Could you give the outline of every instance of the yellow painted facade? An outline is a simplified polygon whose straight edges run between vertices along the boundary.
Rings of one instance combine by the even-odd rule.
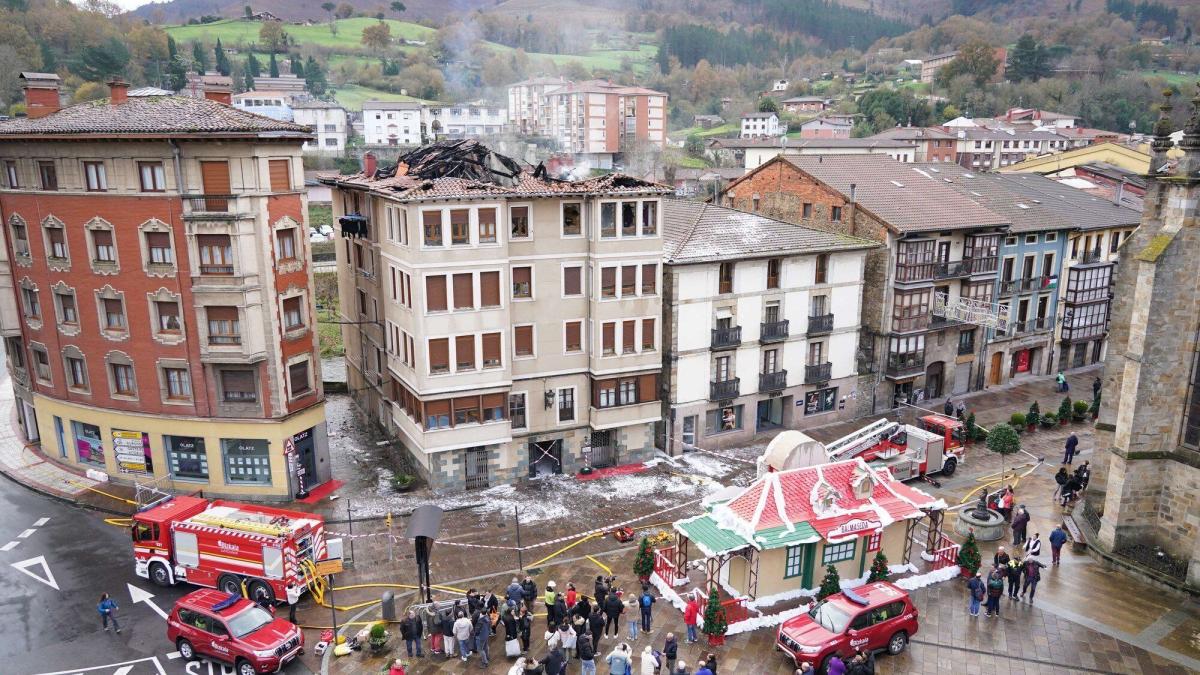
[[[1016,163],[1000,169],[1000,173],[1026,173],[1051,174],[1085,164],[1100,162],[1111,164],[1136,173],[1146,173],[1149,169],[1150,155],[1146,152],[1116,143],[1106,142],[1075,149],[1064,152],[1045,155]]]
[[[325,419],[324,402],[281,420],[245,420],[214,418],[174,417],[122,412],[85,406],[49,398],[35,393],[33,397],[43,452],[57,460],[79,468],[104,471],[113,482],[130,482],[138,480],[168,479],[176,490],[202,490],[209,496],[249,496],[268,499],[290,499],[294,486],[284,449],[286,442],[294,436],[310,429],[323,437]],[[267,441],[270,483],[238,483],[227,480],[222,449],[222,439]],[[164,438],[168,436],[203,438],[209,479],[172,478]],[[120,465],[114,443],[140,443],[136,431],[147,435],[150,451],[151,471],[130,471],[137,465],[127,462],[124,469]],[[103,450],[104,464],[80,461],[75,422],[99,427]]]

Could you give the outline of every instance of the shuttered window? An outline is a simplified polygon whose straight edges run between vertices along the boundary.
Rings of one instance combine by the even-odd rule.
[[[653,264],[649,264],[641,266],[641,293],[644,295],[657,293],[657,265]]]
[[[616,297],[616,267],[604,267],[601,272],[601,293],[603,298],[612,298]]]
[[[621,267],[621,294],[624,296],[631,296],[636,294],[637,286],[637,272],[638,270],[636,265],[630,265]]]
[[[513,298],[528,298],[532,297],[531,278],[531,268],[526,265],[521,267],[512,267]]]
[[[610,355],[615,354],[615,322],[602,323],[602,350],[605,355]]]
[[[113,243],[113,236],[111,230],[90,230],[94,249],[94,260],[97,262],[115,262],[115,247]]]
[[[657,398],[657,375],[651,374],[638,376],[638,402],[644,403],[653,400]]]
[[[647,318],[642,320],[642,350],[651,350],[655,349],[656,339],[655,324],[656,322],[654,318]]]
[[[290,161],[285,159],[280,159],[276,160],[268,160],[270,185],[272,192],[283,192],[292,190],[292,184],[290,172]]]
[[[500,294],[500,276],[498,271],[480,272],[480,299],[482,307],[497,307],[501,305]]]
[[[449,372],[449,342],[448,338],[428,339],[429,366],[431,373],[444,373]]]
[[[624,321],[622,328],[622,353],[633,353],[636,349],[636,342],[635,337],[636,321]]]
[[[485,422],[494,422],[506,420],[506,395],[503,393],[495,393],[482,395],[483,418]]]
[[[464,274],[453,274],[453,283],[454,309],[474,309],[472,273]]]
[[[501,333],[486,333],[482,335],[482,352],[483,368],[500,367],[502,363],[501,356]]]
[[[204,194],[216,196],[229,195],[231,191],[229,168],[228,163],[224,161],[200,161],[202,182]],[[204,209],[208,211],[219,212],[227,211],[229,202],[225,199],[210,199],[204,200]]]
[[[429,401],[424,403],[425,419],[425,425],[427,430],[450,428],[450,400],[440,400],[438,401]]]
[[[581,333],[582,321],[572,321],[565,324],[565,333],[564,346],[566,352],[577,352],[582,350]]]
[[[221,372],[221,381],[223,400],[227,402],[253,402],[257,400],[255,382],[255,371],[245,370],[226,370]]]
[[[563,269],[563,294],[567,296],[577,296],[582,294],[582,288],[581,277],[582,267],[567,267]]]
[[[467,424],[475,424],[479,423],[481,419],[480,412],[480,402],[479,397],[473,396],[471,397],[457,398],[453,399],[454,415],[453,423],[455,426]]]
[[[455,337],[456,355],[456,364],[457,370],[472,370],[476,368],[475,351],[475,342],[474,335],[466,335]]]
[[[518,326],[514,328],[514,351],[517,356],[528,356],[533,355],[533,326]]]
[[[426,286],[426,305],[427,311],[444,311],[447,309],[446,282],[446,277],[442,275],[427,276],[425,280]]]
[[[169,234],[164,232],[146,232],[146,240],[151,264],[173,264],[173,253]]]

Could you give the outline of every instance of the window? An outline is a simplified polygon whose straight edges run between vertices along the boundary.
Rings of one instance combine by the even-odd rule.
[[[78,457],[80,462],[102,467],[105,465],[104,448],[99,427],[95,425],[73,421],[71,423],[75,438]]]
[[[1057,232],[1049,232],[1044,235],[1044,242],[1048,243],[1057,242]]]
[[[123,301],[119,299],[103,299],[104,321],[104,329],[112,331],[123,331],[126,327],[126,322],[123,307]]]
[[[106,168],[104,163],[99,161],[88,161],[83,163],[85,179],[85,184],[87,191],[96,192],[103,192],[107,190]]]
[[[511,206],[509,210],[510,234],[510,239],[524,239],[530,237],[529,216],[529,206]]]
[[[73,326],[78,324],[78,315],[76,305],[74,292],[70,291],[60,292],[55,291],[55,297],[58,305],[60,320],[61,324]]]
[[[58,187],[55,162],[51,161],[38,161],[38,166],[41,190],[56,191]]]
[[[277,256],[279,260],[292,260],[297,258],[296,251],[296,232],[295,228],[286,228],[276,231]]]
[[[812,203],[804,203],[802,206],[802,218],[806,219],[811,218],[812,214],[813,207]]]
[[[820,254],[816,256],[815,263],[815,267],[814,284],[822,284],[827,283],[828,275],[828,266],[829,258],[828,254]]]
[[[147,232],[145,235],[149,254],[150,264],[157,265],[172,265],[174,261],[169,234],[162,232]]]
[[[501,305],[500,294],[500,273],[496,271],[480,272],[480,299],[482,307],[498,307]]]
[[[208,331],[208,345],[241,345],[240,330],[240,324],[237,306],[206,306],[206,312]]]
[[[778,258],[772,258],[767,261],[767,289],[778,289],[780,286],[780,277],[782,264],[782,260]]]
[[[831,220],[835,222],[841,221],[842,217],[842,206],[831,206]]]
[[[637,235],[637,227],[638,203],[634,201],[621,202],[621,233],[622,237],[631,237]]]
[[[514,326],[514,352],[516,356],[534,356],[533,327],[530,325]]]
[[[562,203],[562,236],[578,236],[582,235],[582,203]]]
[[[601,298],[616,298],[616,283],[617,267],[604,267],[601,271]]]
[[[804,415],[817,414],[834,410],[839,407],[838,389],[834,387],[808,392],[805,396],[805,404]]]
[[[256,484],[269,485],[271,481],[269,446],[268,441],[255,439],[221,439],[225,476],[226,482],[230,484]]]
[[[497,243],[497,209],[493,208],[481,208],[477,211],[478,227],[479,234],[478,239],[479,243]]]
[[[183,479],[208,480],[209,474],[204,437],[188,437],[165,435],[164,442],[167,458],[171,473],[175,478]]]
[[[49,247],[48,257],[52,259],[65,260],[69,257],[65,235],[64,228],[56,226],[47,226],[46,230]]]
[[[305,359],[288,366],[288,374],[290,389],[290,394],[293,398],[307,394],[312,391],[309,373],[309,361]]]
[[[424,245],[428,247],[439,247],[443,245],[442,218],[442,211],[438,210],[431,210],[422,212],[422,222],[424,237]]]
[[[607,322],[602,324],[602,351],[603,355],[615,355],[615,322]]]
[[[577,266],[563,267],[563,296],[578,296],[582,295],[582,267]]]
[[[482,346],[482,359],[484,368],[493,368],[501,366],[501,333],[484,333],[481,338]]]
[[[508,401],[509,411],[509,419],[512,427],[518,429],[522,429],[526,427],[526,397],[525,393],[514,393],[509,395]]]
[[[658,201],[648,200],[642,203],[642,219],[641,232],[643,236],[652,236],[657,234],[657,223]]]
[[[575,418],[575,388],[559,388],[557,397],[558,405],[558,422],[564,422],[573,421]]]
[[[786,550],[784,578],[792,578],[800,576],[803,572],[803,564],[804,554],[806,549],[806,545],[796,545],[794,546],[788,546]]]
[[[424,404],[425,418],[425,425],[427,430],[445,429],[450,427],[450,414],[451,400],[441,400],[439,401],[429,401]]]
[[[157,328],[159,333],[178,333],[181,329],[181,324],[178,304],[173,301],[156,301],[154,304],[157,316]]]
[[[140,188],[142,192],[161,192],[165,190],[165,176],[163,166],[161,162],[138,162]]]
[[[464,335],[455,337],[455,355],[456,371],[472,370],[476,369],[475,347],[475,339],[474,335]]]
[[[778,349],[769,349],[767,350],[763,350],[762,367],[762,372],[768,374],[776,372],[778,368]]]
[[[1121,232],[1115,230],[1110,237],[1110,253],[1117,253],[1120,245],[1121,237]]]
[[[600,234],[601,238],[615,238],[617,235],[616,221],[617,215],[617,202],[605,202],[600,204]]]
[[[582,321],[569,321],[564,324],[564,348],[565,352],[570,353],[582,351],[582,341],[581,337],[582,329]]]
[[[637,288],[637,277],[638,269],[636,265],[627,265],[621,267],[621,296],[632,296],[636,294]]]
[[[927,289],[909,292],[896,292],[894,300],[894,312],[893,329],[900,331],[919,329],[928,325],[929,317],[929,304],[931,291]]]
[[[867,552],[874,552],[880,550],[881,546],[882,532],[878,532],[870,535],[866,538],[867,542]]]
[[[447,373],[450,371],[449,358],[449,338],[435,338],[428,340],[429,368],[431,374]]]
[[[87,389],[87,382],[86,367],[82,358],[73,356],[69,356],[65,358],[68,386],[72,388],[81,389]]]
[[[596,399],[598,408],[608,408],[616,406],[616,380],[605,380],[594,384],[597,390]]]
[[[656,321],[655,318],[646,318],[642,320],[642,332],[641,341],[643,351],[651,351],[655,349],[656,341],[655,325]]]
[[[446,278],[444,275],[426,276],[425,281],[426,309],[431,312],[445,311],[447,308],[447,292]]]
[[[853,559],[855,554],[857,539],[853,539],[849,541],[834,544],[832,543],[826,544],[823,551],[822,564],[826,565]]]
[[[12,222],[11,227],[13,238],[15,252],[19,255],[27,256],[30,254],[26,226],[22,223]]]
[[[707,435],[713,435],[742,429],[743,423],[743,405],[734,405],[707,411],[705,416]]]
[[[276,159],[268,161],[270,187],[272,192],[284,192],[292,190],[292,186],[290,160],[286,159]]]
[[[722,382],[727,381],[731,379],[731,372],[730,368],[731,360],[729,356],[722,356],[715,359],[714,368],[714,377],[715,381]]]
[[[721,263],[719,267],[719,285],[718,292],[724,294],[733,292],[734,263]]]
[[[483,422],[502,422],[505,418],[505,395],[501,393],[486,394],[481,397],[481,401],[483,410]]]
[[[470,245],[470,209],[450,209],[451,238],[451,245]]]
[[[39,295],[37,290],[28,288],[21,288],[23,304],[24,316],[28,319],[40,320],[41,317]]]
[[[114,363],[110,365],[113,384],[113,390],[115,394],[127,396],[131,396],[135,394],[135,385],[134,372],[132,366],[128,364]]]
[[[190,400],[192,395],[189,372],[183,368],[164,368],[163,373],[167,389],[167,398],[173,400]]]
[[[20,187],[19,178],[16,161],[8,160],[4,162],[7,185],[10,189],[16,189]]]
[[[462,309],[474,309],[474,298],[473,275],[470,273],[460,273],[453,275],[452,283],[454,308],[457,310]]]
[[[48,353],[43,348],[37,347],[31,347],[36,374],[39,380],[49,382],[51,379],[51,373]]]
[[[641,295],[654,295],[657,291],[657,273],[658,269],[656,264],[645,264],[641,266]]]
[[[208,275],[232,275],[234,271],[231,241],[229,235],[197,235],[197,244],[199,248],[200,273]]]
[[[115,246],[113,240],[113,234],[111,230],[90,230],[94,254],[93,262],[97,263],[108,264],[116,263],[116,259]]]
[[[298,296],[294,297],[286,298],[283,303],[283,309],[284,325],[287,330],[294,330],[304,328],[302,305],[302,298]]]
[[[531,282],[532,272],[532,268],[528,266],[512,267],[512,293],[514,298],[527,299],[532,298],[532,286]]]

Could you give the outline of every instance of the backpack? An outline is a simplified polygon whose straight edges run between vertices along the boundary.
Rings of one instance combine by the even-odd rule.
[[[643,594],[641,598],[641,606],[644,608],[648,608],[652,605],[653,599],[649,594]]]
[[[974,600],[978,601],[982,601],[985,595],[984,586],[981,582],[972,589],[972,596]]]
[[[987,585],[989,590],[998,590],[1003,591],[1004,585],[1003,579],[997,577],[993,577],[988,579]]]

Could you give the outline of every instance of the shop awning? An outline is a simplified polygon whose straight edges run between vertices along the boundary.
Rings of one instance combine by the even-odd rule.
[[[750,545],[743,537],[729,530],[720,528],[710,515],[707,514],[676,522],[674,528],[689,539],[707,557],[712,557],[744,548]]]

